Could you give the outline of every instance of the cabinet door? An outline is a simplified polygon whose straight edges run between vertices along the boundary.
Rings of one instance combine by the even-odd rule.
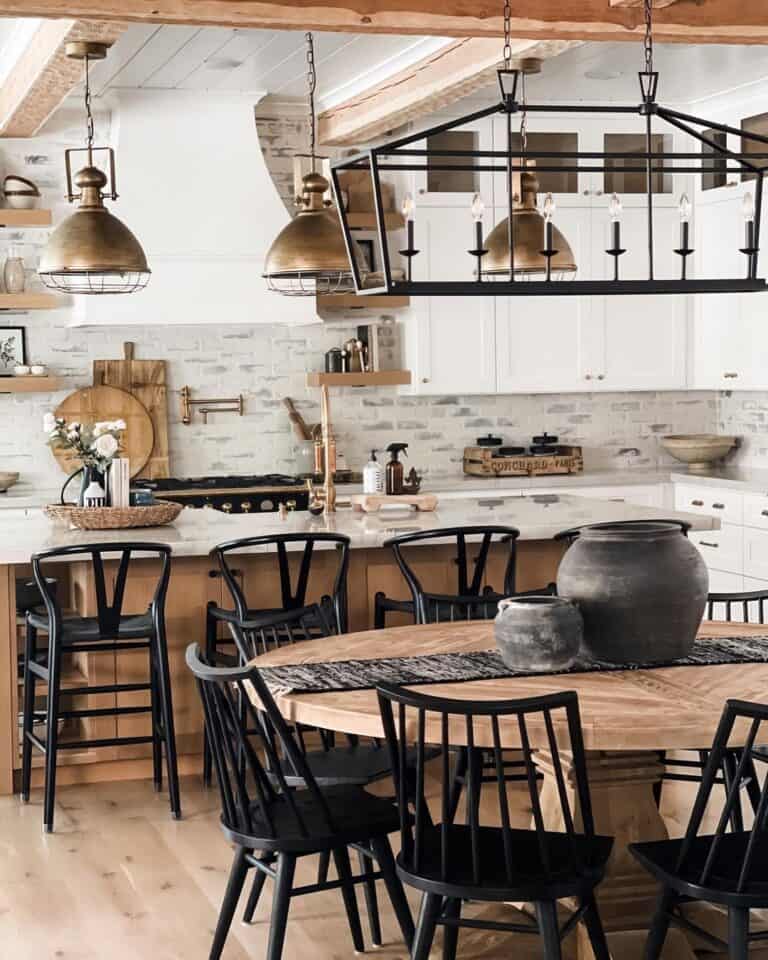
[[[422,206],[465,207],[469,222],[469,211],[475,193],[480,193],[484,201],[489,207],[493,205],[493,174],[486,172],[478,172],[464,170],[432,169],[405,175],[412,180],[412,191],[415,195],[417,209]],[[454,150],[493,150],[493,122],[491,117],[435,135],[412,145],[414,149]],[[441,157],[443,167],[464,162],[463,158]]]
[[[584,378],[582,358],[584,338],[582,331],[590,310],[590,297],[546,297],[496,297],[496,335],[498,388],[500,393],[535,392],[551,392],[589,390],[590,384]],[[555,220],[571,245],[580,271],[584,266],[584,260],[589,257],[590,212],[588,207],[557,207]],[[506,215],[502,208],[497,208],[495,223]]]
[[[642,390],[683,388],[686,384],[686,357],[688,298],[676,295],[640,296],[593,297],[584,349],[585,375],[597,390]],[[622,216],[622,246],[627,249],[620,262],[620,277],[624,279],[645,279],[648,275],[647,228],[645,209],[641,206],[625,207]],[[679,264],[673,250],[677,238],[678,216],[676,208],[660,207],[654,213],[654,275],[661,278],[674,276]],[[595,279],[609,279],[613,274],[612,260],[604,251],[610,247],[611,223],[606,211],[596,208],[593,212],[592,235],[592,268]]]
[[[496,393],[494,299],[490,297],[421,297],[413,299],[406,338],[408,361],[414,374],[414,392],[429,394],[479,394]],[[414,280],[472,279],[474,260],[469,254],[473,223],[468,213],[465,223],[455,208],[430,208],[419,211],[416,224],[416,244],[423,252],[414,259]],[[466,238],[459,237],[462,223],[466,228]]]

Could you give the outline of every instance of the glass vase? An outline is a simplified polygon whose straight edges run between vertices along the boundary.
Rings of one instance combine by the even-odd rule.
[[[8,251],[8,255],[4,265],[3,278],[5,291],[9,294],[19,294],[24,292],[26,279],[24,264],[19,252],[16,248],[11,247]]]

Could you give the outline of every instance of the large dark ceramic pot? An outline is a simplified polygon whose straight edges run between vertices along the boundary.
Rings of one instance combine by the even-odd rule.
[[[708,590],[707,568],[697,549],[674,524],[650,521],[638,524],[606,523],[585,527],[562,559],[557,578],[558,594],[577,603],[584,619],[584,649],[594,657],[613,662],[639,664],[685,657],[692,649],[704,611]]]

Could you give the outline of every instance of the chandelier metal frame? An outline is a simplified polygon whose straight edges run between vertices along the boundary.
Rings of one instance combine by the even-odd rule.
[[[757,164],[768,159],[768,137],[662,106],[657,99],[659,73],[653,68],[652,0],[645,0],[644,69],[639,72],[641,99],[638,105],[604,104],[526,104],[523,69],[511,61],[509,0],[505,0],[505,28],[504,65],[498,72],[499,103],[455,119],[379,145],[331,163],[331,176],[357,295],[434,296],[553,296],[739,293],[768,291],[766,280],[758,275],[765,170]],[[619,279],[618,258],[625,250],[607,249],[617,266],[612,280],[551,279],[549,269],[541,280],[522,279],[515,271],[514,200],[514,174],[549,172],[587,174],[615,171],[614,160],[633,164],[621,167],[621,173],[644,173],[646,181],[647,277],[643,279]],[[409,243],[403,253],[408,265],[404,279],[393,279],[380,177],[387,172],[410,173],[441,171],[505,174],[507,186],[507,214],[509,226],[509,272],[503,279],[485,277],[481,268],[475,271],[476,280],[415,281],[411,279],[411,259],[419,254],[413,244],[413,221],[409,221]],[[676,253],[680,259],[679,278],[656,276],[654,241],[654,174],[710,174],[715,154],[726,162],[720,172],[755,175],[754,216],[746,222],[744,247],[745,269],[743,277],[689,278],[686,259],[695,251],[689,246],[687,224]],[[590,151],[550,151],[530,149],[523,135],[521,149],[513,149],[513,119],[520,116],[524,132],[527,114],[636,115],[644,121],[645,141],[644,152]],[[365,287],[354,249],[353,236],[341,198],[344,172],[366,170],[371,178],[384,283]],[[499,114],[506,117],[506,150],[440,149],[418,146],[421,141]],[[654,122],[690,136],[710,153],[653,149]],[[708,131],[739,137],[743,148],[736,152],[719,143]],[[543,235],[541,253],[548,260],[555,254]],[[745,152],[745,142],[766,148],[763,152]],[[481,248],[466,253],[475,260],[484,252]]]

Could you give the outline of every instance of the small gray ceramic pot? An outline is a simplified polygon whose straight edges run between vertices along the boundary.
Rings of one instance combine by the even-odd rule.
[[[501,600],[495,622],[495,633],[496,643],[504,663],[513,670],[523,672],[546,672],[568,669],[576,659],[582,643],[583,623],[581,614],[575,604],[563,597],[539,596],[514,597]]]

